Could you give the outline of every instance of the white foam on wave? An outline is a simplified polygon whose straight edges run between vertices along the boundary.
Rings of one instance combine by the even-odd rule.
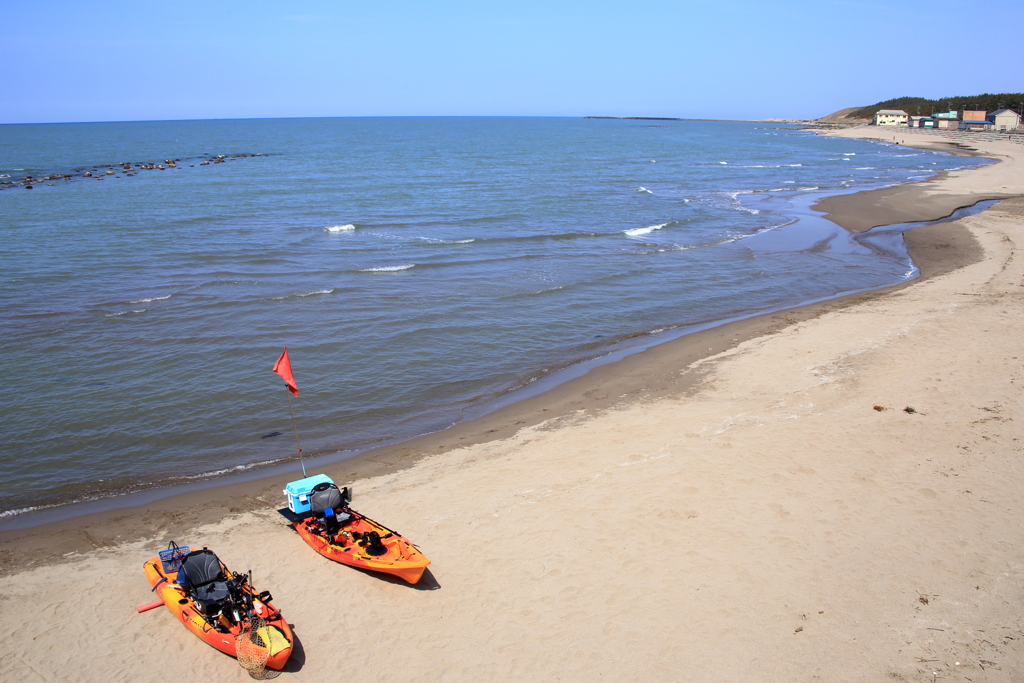
[[[194,475],[184,475],[179,478],[183,480],[196,480],[220,476],[231,473],[249,470],[259,467],[274,464],[284,459],[280,459],[268,460],[240,465],[202,473]]]
[[[342,225],[331,226],[324,228],[324,231],[332,233],[345,232],[350,232],[355,230],[357,228],[352,224],[346,224]]]
[[[795,163],[793,164],[788,164],[785,166],[790,167],[801,167],[804,165],[801,163]]]
[[[873,170],[876,168],[874,167],[858,167],[853,170]]]
[[[148,303],[153,301],[157,301],[164,300],[171,298],[172,294],[167,294],[169,295],[158,297],[147,298],[126,302],[130,304],[144,303]]]
[[[723,165],[727,165],[729,163],[725,161],[720,161],[719,164]]]
[[[697,249],[707,246],[714,246],[709,244],[687,245],[682,245],[676,244],[669,247],[663,247],[647,249],[640,249],[630,252],[631,253],[639,255],[643,255],[659,253],[664,253],[679,252]]]
[[[559,291],[565,289],[565,285],[560,285],[534,291],[523,292],[511,295],[509,298],[513,298],[542,295],[546,293]]]
[[[13,509],[0,512],[0,518],[17,515],[41,509],[45,507],[54,507],[52,506],[31,506],[28,507]]]
[[[416,264],[405,264],[407,265],[378,267],[362,269],[358,272],[393,272],[402,271],[414,268]]]
[[[821,189],[817,186],[810,186],[808,187],[803,187],[799,188],[799,190],[804,191],[811,191],[819,189]]]
[[[723,244],[727,244],[739,242],[773,230],[791,225],[797,222],[796,218],[780,223],[764,226],[749,234],[741,234],[726,238],[709,246],[717,246]]]
[[[739,200],[739,196],[743,194],[751,194],[753,191],[737,191],[726,194],[734,201],[734,208],[755,215],[759,214],[761,210],[744,207]]]
[[[794,184],[797,182],[795,181],[781,181],[785,184]]]
[[[105,314],[104,317],[118,317],[123,315],[132,314],[140,314],[146,312],[147,309],[139,309],[135,310],[130,310],[117,312],[115,313]]]
[[[457,240],[447,240],[438,238],[422,237],[417,237],[419,239],[432,244],[467,244],[475,242],[477,238],[472,238]]]
[[[644,254],[674,252],[679,252],[714,247],[734,243],[748,238],[760,233],[780,227],[780,225],[774,225],[762,228],[751,234],[745,234],[735,235],[718,240],[710,242],[688,245],[681,245],[677,244],[667,248],[662,248],[652,249],[648,251],[638,252]],[[788,225],[794,221],[782,225]]]
[[[637,192],[642,192],[650,194],[654,193],[642,186],[641,186],[636,189]]]
[[[798,221],[794,218],[780,223],[764,226],[751,233],[745,234],[736,234],[714,241],[689,245],[675,245],[669,248],[661,248],[639,253],[651,253],[676,252],[707,248],[736,243],[766,232],[791,225]]]
[[[275,300],[279,301],[294,298],[301,298],[320,295],[327,295],[332,293],[337,290],[333,289],[326,289],[313,291],[311,292],[294,294],[275,297],[271,297],[270,300]]]
[[[666,227],[669,223],[661,224],[639,228],[628,229],[621,231],[628,236],[634,237],[648,234]]]

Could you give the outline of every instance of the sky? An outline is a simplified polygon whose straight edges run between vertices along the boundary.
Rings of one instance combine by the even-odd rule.
[[[245,118],[383,116],[654,116],[725,119],[812,118],[901,96],[943,97],[1024,90],[1015,56],[1024,22],[1024,3],[1002,3],[996,14],[960,0],[931,0],[927,3],[834,0],[765,2],[742,0],[625,2],[561,0],[468,0],[170,1],[165,2],[54,0],[0,3],[0,123]]]

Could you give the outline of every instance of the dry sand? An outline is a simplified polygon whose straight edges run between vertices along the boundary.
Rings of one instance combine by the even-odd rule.
[[[1024,681],[1024,473],[1021,469],[1024,264],[1016,245],[1024,240],[1024,200],[1011,198],[976,216],[914,235],[926,278],[910,286],[770,316],[648,351],[512,411],[327,471],[355,484],[355,508],[407,534],[433,561],[431,576],[416,589],[329,562],[305,546],[277,513],[283,480],[201,492],[207,503],[191,497],[2,536],[3,576],[0,586],[0,681],[250,680],[235,662],[194,638],[161,608],[137,615],[133,608],[152,599],[140,565],[170,540],[213,548],[233,568],[254,570],[256,587],[271,590],[302,644],[280,681],[359,679],[390,681]],[[1023,146],[994,142],[972,145],[1003,163],[919,184],[916,196],[960,197],[961,205],[994,191],[1021,194]],[[873,202],[868,211],[909,211],[897,201]],[[850,204],[836,208],[836,222],[859,220]]]

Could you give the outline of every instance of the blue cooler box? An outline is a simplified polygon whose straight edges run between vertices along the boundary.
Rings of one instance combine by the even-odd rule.
[[[320,474],[288,483],[283,492],[287,498],[289,509],[296,514],[302,514],[310,511],[310,507],[309,496],[313,488],[320,483],[334,483],[332,479],[324,474]]]

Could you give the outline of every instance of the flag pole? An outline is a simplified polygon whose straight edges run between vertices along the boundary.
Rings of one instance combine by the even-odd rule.
[[[273,372],[281,377],[285,381],[288,392],[298,395],[298,389],[292,373],[290,361],[288,355],[287,347],[284,347],[281,355],[278,359],[273,368]],[[293,428],[295,435],[297,448],[304,479],[307,475],[298,434],[291,397],[287,395]]]
[[[301,467],[302,467],[303,477],[307,479],[307,475],[302,454],[302,450],[299,441],[299,439],[290,394],[287,396],[293,425]]]

